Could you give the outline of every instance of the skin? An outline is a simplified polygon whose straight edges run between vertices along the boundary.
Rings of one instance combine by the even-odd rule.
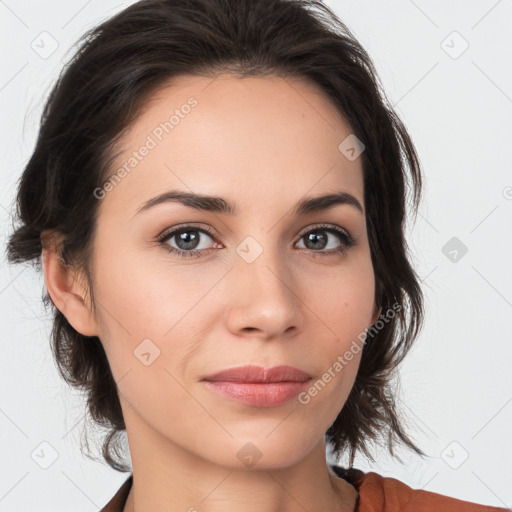
[[[92,263],[96,311],[90,306],[80,275],[62,267],[53,247],[43,251],[45,283],[51,298],[78,332],[101,339],[119,390],[133,466],[134,484],[124,510],[142,512],[169,510],[227,512],[243,509],[247,512],[354,511],[358,491],[348,483],[330,473],[326,464],[324,435],[344,405],[355,379],[360,360],[360,352],[306,405],[293,400],[276,407],[256,407],[228,399],[208,389],[200,379],[222,369],[252,363],[267,367],[285,363],[310,373],[316,382],[380,314],[374,302],[374,275],[366,230],[362,159],[348,160],[337,147],[353,131],[315,85],[301,80],[274,76],[242,78],[226,74],[214,78],[185,77],[158,91],[122,139],[122,151],[112,169],[118,169],[164,119],[192,96],[199,102],[128,175],[101,199]],[[190,192],[220,196],[238,205],[238,215],[204,212],[176,203],[160,204],[137,214],[137,209],[152,197],[174,188]],[[217,239],[195,231],[203,257],[184,258],[170,253],[155,240],[164,229],[189,223],[213,229]],[[293,207],[303,196],[315,196],[345,191],[358,198],[364,212],[346,204],[303,216],[292,214]],[[357,242],[344,253],[331,252],[344,244],[335,233],[321,231],[328,238],[327,247],[306,246],[306,235],[323,222],[347,230]],[[263,252],[250,264],[235,251],[248,235],[256,240]],[[248,443],[252,443],[262,456],[249,468],[236,455]],[[159,356],[146,366],[134,353],[144,339],[152,340],[145,350],[159,350]],[[165,245],[184,249],[176,236]]]

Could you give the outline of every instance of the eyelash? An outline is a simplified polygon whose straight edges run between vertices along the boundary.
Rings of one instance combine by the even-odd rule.
[[[165,234],[157,239],[158,243],[167,251],[180,257],[189,258],[194,257],[198,258],[202,257],[201,253],[207,250],[205,249],[186,251],[169,246],[166,242],[178,234],[189,231],[197,231],[208,235],[217,243],[215,234],[209,228],[202,228],[191,225],[185,225]],[[316,251],[312,250],[312,252],[322,254],[328,256],[344,254],[351,247],[355,245],[356,241],[349,233],[337,227],[331,225],[323,224],[311,229],[303,233],[299,239],[303,238],[308,234],[313,232],[324,231],[338,235],[342,243],[339,249],[328,251]]]

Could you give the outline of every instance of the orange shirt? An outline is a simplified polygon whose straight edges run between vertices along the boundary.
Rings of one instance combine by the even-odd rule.
[[[363,471],[353,468],[346,469],[338,466],[330,465],[334,472],[354,485],[359,493],[359,497],[355,512],[499,512],[510,512],[512,509],[483,505],[461,500],[429,491],[413,489],[404,483],[392,477],[384,477],[377,473],[373,472],[364,473]]]
[[[391,477],[384,477],[374,472],[365,473],[360,470],[353,468],[346,469],[339,466],[330,465],[334,472],[339,476],[350,482],[358,490],[359,496],[355,512],[499,512],[510,512],[512,509],[482,505],[469,502],[424,490],[414,490],[401,481]],[[104,508],[99,512],[122,512],[133,481],[132,473]]]

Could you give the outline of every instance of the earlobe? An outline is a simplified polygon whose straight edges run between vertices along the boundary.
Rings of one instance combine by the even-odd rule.
[[[55,243],[49,248],[42,249],[42,264],[46,289],[56,307],[61,312],[76,331],[85,336],[97,336],[98,332],[97,325],[90,307],[86,303],[84,299],[85,291],[77,278],[76,271],[63,262],[58,250],[55,247]]]

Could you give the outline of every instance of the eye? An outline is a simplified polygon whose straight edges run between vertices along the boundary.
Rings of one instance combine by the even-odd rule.
[[[355,239],[346,231],[334,225],[320,225],[308,231],[301,236],[300,240],[306,239],[305,248],[310,249],[314,252],[319,252],[322,254],[328,255],[344,253],[355,244]],[[329,248],[329,238],[326,234],[336,235],[330,238],[338,238],[338,241],[342,244],[336,244],[335,240],[332,248],[333,242]],[[327,251],[323,251],[326,247],[334,250]]]
[[[205,228],[200,228],[192,226],[184,226],[166,234],[157,241],[171,253],[176,254],[181,257],[200,257],[202,252],[207,249],[204,247],[199,247],[201,238],[210,238],[215,240],[213,233],[209,230]],[[166,243],[174,239],[178,247],[174,247]]]
[[[205,242],[207,247],[201,247],[202,239],[209,238],[218,243],[213,232],[206,228],[202,228],[190,225],[186,225],[173,230],[165,234],[158,239],[158,243],[164,247],[167,251],[180,257],[202,257],[204,252],[208,250],[208,242]],[[310,249],[314,253],[318,253],[326,256],[339,254],[343,254],[356,243],[355,239],[347,232],[338,226],[330,225],[320,225],[306,232],[300,237],[300,241],[304,239],[306,240],[305,246],[300,248]],[[334,242],[330,242],[329,238],[333,238]],[[332,250],[325,251],[326,247]],[[334,240],[338,238],[338,243]]]

